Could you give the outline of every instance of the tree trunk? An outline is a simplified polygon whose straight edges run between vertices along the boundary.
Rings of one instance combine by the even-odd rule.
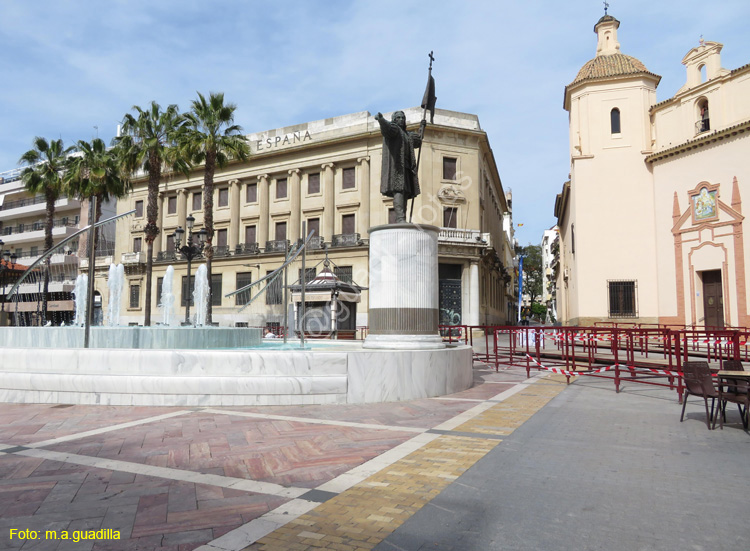
[[[206,260],[208,292],[206,323],[212,325],[212,267],[213,249],[212,245],[214,232],[213,229],[213,183],[215,169],[216,157],[216,151],[208,151],[206,157],[203,192],[204,214],[204,227],[207,233],[206,242],[204,253]]]
[[[45,191],[46,207],[45,234],[44,246],[46,254],[53,246],[53,230],[56,196],[49,188]],[[44,262],[42,295],[41,316],[41,325],[46,324],[48,311],[48,298],[50,274],[50,260],[48,257]]]
[[[158,200],[159,186],[161,174],[161,166],[158,156],[153,151],[149,156],[149,176],[147,206],[147,223],[144,229],[147,248],[146,279],[145,284],[144,303],[144,326],[151,326],[151,320],[152,272],[153,266],[153,244],[156,237],[158,236],[160,229],[157,224],[158,216]]]

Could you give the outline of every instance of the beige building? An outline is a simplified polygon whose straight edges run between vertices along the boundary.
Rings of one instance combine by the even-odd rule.
[[[388,223],[393,201],[380,194],[382,136],[372,114],[363,112],[248,135],[252,153],[248,162],[236,163],[216,172],[214,204],[213,321],[223,326],[264,326],[282,322],[284,307],[279,298],[265,300],[263,312],[240,313],[235,298],[225,295],[281,266],[287,242],[301,238],[302,223],[316,232],[307,257],[307,267],[318,265],[327,252],[339,278],[368,287],[368,228]],[[413,222],[440,226],[439,259],[442,321],[467,324],[505,323],[513,318],[508,310],[513,288],[509,223],[510,211],[487,137],[476,116],[437,109],[434,124],[428,125],[422,149],[419,176],[422,192],[415,202]],[[157,286],[169,265],[174,265],[177,305],[183,318],[187,263],[174,250],[173,232],[179,227],[185,228],[188,215],[195,218],[194,232],[202,228],[202,172],[197,169],[189,179],[177,175],[160,187],[158,226],[163,229],[155,244],[154,281]],[[145,272],[145,226],[146,179],[135,181],[132,196],[118,203],[118,214],[135,208],[141,214],[118,226],[115,259],[126,266],[121,323],[143,323]],[[364,290],[353,322],[359,327],[368,325],[368,290]],[[421,108],[405,110],[410,130],[417,130],[422,114]],[[160,321],[157,288],[152,294],[152,321]],[[103,270],[97,280],[97,288],[105,296],[106,283]],[[299,279],[296,272],[289,275],[289,285]],[[193,275],[200,261],[192,262]]]
[[[731,71],[720,67],[721,44],[703,41],[681,60],[688,70],[686,83],[673,97],[657,103],[656,90],[660,77],[650,72],[641,61],[621,53],[617,35],[620,22],[607,15],[596,23],[597,45],[596,56],[586,63],[565,91],[564,108],[569,112],[571,165],[569,178],[554,204],[561,237],[557,306],[561,322],[574,325],[588,325],[602,321],[674,324],[696,326],[749,326],[747,287],[750,245],[743,235],[748,226],[742,213],[742,197],[750,197],[750,140],[750,64]]]

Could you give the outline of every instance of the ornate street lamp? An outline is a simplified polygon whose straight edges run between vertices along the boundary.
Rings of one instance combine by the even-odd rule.
[[[181,246],[183,236],[185,231],[182,227],[178,227],[175,231],[173,235],[176,250],[180,252],[187,261],[187,286],[186,309],[185,321],[183,325],[190,325],[190,303],[192,299],[191,268],[192,259],[200,255],[205,245],[207,233],[204,227],[197,233],[198,237],[198,244],[193,244],[193,229],[195,218],[190,214],[186,219],[186,223],[188,230],[188,237],[185,245]]]

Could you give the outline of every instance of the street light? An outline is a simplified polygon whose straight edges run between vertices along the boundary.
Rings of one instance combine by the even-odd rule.
[[[193,245],[193,228],[195,220],[193,216],[189,215],[186,219],[186,223],[188,230],[188,237],[185,245],[181,246],[183,236],[185,231],[182,227],[178,227],[173,234],[175,246],[176,250],[180,252],[187,261],[187,286],[186,309],[185,321],[183,325],[190,325],[190,303],[192,294],[191,273],[191,264],[193,259],[201,254],[205,244],[207,233],[204,227],[198,233],[198,241],[197,245]]]

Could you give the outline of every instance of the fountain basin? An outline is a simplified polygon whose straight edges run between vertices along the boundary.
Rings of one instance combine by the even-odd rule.
[[[0,402],[170,406],[217,406],[370,403],[434,397],[458,392],[472,385],[472,348],[464,345],[435,350],[363,350],[361,343],[335,344],[331,341],[315,341],[308,350],[276,350],[254,349],[237,350],[82,348],[6,348],[0,358]]]
[[[259,346],[262,342],[262,330],[257,328],[189,327],[172,327],[166,326],[144,327],[105,327],[91,327],[90,340],[90,348],[161,349],[221,349]],[[6,327],[0,329],[0,345],[4,348],[82,348],[84,341],[84,327]]]

